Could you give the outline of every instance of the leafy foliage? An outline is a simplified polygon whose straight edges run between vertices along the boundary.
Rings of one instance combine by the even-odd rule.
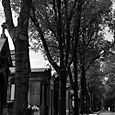
[[[103,67],[102,65],[103,69],[103,74],[106,80],[105,85],[105,102],[106,106],[111,106],[109,105],[113,104],[114,100],[115,92],[114,94],[115,86],[115,70],[114,72],[115,68],[115,62],[114,57],[115,59],[114,48],[115,47],[114,45],[108,53],[109,54],[105,56],[103,62]]]
[[[100,1],[90,1],[85,3],[82,11],[81,24],[80,41],[79,39],[78,48],[79,54],[84,54],[84,48],[86,52],[87,51],[86,57],[90,57],[90,61],[92,56],[92,60],[99,55],[107,46],[108,42],[104,40],[104,34],[102,30],[105,25],[107,26],[107,22],[111,22],[112,14],[110,13],[109,15],[109,13],[111,9],[111,3],[109,0],[105,1],[104,0]],[[59,50],[59,45],[56,36],[57,33],[56,28],[55,16],[53,8],[53,4],[51,1],[47,2],[40,2],[35,1],[36,9],[36,14],[38,21],[39,19],[40,26],[42,29],[44,33],[45,36],[46,34],[45,40],[46,38],[47,43],[52,55],[59,58],[57,54],[58,54]],[[70,37],[71,35],[70,41],[71,45],[75,45],[74,44],[73,40],[75,39],[73,35],[74,31],[75,20],[73,15],[73,19],[70,24]],[[70,15],[69,12],[73,4],[73,0],[72,2],[69,1],[68,11],[68,15]],[[38,47],[33,46],[35,47],[31,48],[37,50],[36,48],[39,48],[40,45],[41,48],[41,44],[39,45],[36,44]],[[70,54],[71,56],[73,49],[72,51],[72,46],[69,47],[71,47]],[[62,21],[63,27],[64,25],[64,20],[62,16],[63,23]],[[62,10],[63,15],[65,15],[63,9]],[[89,62],[89,59],[86,59],[87,62]],[[38,36],[34,38],[38,38],[39,38]],[[95,53],[97,56],[94,56]],[[40,40],[38,39],[38,43]],[[55,48],[53,47],[51,46],[55,46]],[[37,9],[38,7],[40,9]],[[35,35],[37,34],[32,34]],[[84,38],[84,43],[83,41]],[[51,44],[53,45],[48,45]],[[85,43],[85,47],[84,45]],[[66,47],[65,45],[64,47]],[[43,7],[40,7],[41,6]],[[63,30],[64,32],[64,29]]]
[[[108,42],[104,40],[104,36],[103,29],[108,26],[113,24],[112,23],[112,11],[111,13],[112,6],[111,8],[112,2],[109,0],[101,0],[97,1],[93,0],[87,0],[83,5],[82,11],[81,20],[80,36],[78,44],[78,50],[80,55],[83,54],[84,50],[88,53],[84,55],[87,57],[86,62],[90,63],[90,61],[93,61],[106,47],[108,43]],[[53,59],[59,62],[59,41],[57,37],[58,32],[57,28],[58,24],[56,20],[58,13],[57,7],[58,3],[57,4],[55,3],[51,0],[33,0],[33,4],[35,12],[35,16],[43,33],[44,36],[51,55],[52,55]],[[77,14],[76,10],[77,8],[77,3],[73,0],[68,0],[66,8],[65,7],[64,1],[62,1],[61,12],[61,18],[62,30],[63,42],[64,51],[66,51],[67,45],[67,39],[69,39],[70,43],[69,45],[70,47],[69,57],[70,57],[74,48],[75,32],[74,28],[76,23],[76,19],[75,17]],[[30,39],[31,49],[35,50],[36,51],[40,48],[43,52],[45,54],[44,48],[40,38],[41,37],[38,31],[32,23],[30,20]],[[19,12],[20,3],[21,2],[16,0],[12,0],[12,8],[17,12]],[[70,34],[69,38],[67,38],[66,37],[67,34],[66,29],[67,24],[69,26],[69,30]],[[30,14],[33,16],[33,13]],[[95,56],[93,55],[96,54]]]
[[[94,66],[91,66],[89,71],[87,73],[87,82],[89,87],[90,93],[91,93],[97,97],[98,97],[99,101],[102,97],[103,99],[103,95],[105,91],[104,84],[104,77],[101,70],[100,69],[100,60],[96,61],[93,65]]]

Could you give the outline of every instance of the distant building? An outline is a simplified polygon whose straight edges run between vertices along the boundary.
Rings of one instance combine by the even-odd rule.
[[[10,71],[9,72],[9,67],[13,66],[12,65],[11,57],[9,56],[11,56],[10,53],[8,41],[7,37],[3,34],[2,34],[0,38],[0,115],[2,115],[3,110],[6,104],[7,94],[7,89],[8,79]]]
[[[52,94],[53,88],[51,80],[51,70],[46,68],[32,68],[31,71],[31,73],[29,77],[29,83],[28,100],[28,108],[32,109],[33,113],[33,115],[37,112],[41,115],[52,115],[52,111],[53,99],[52,97],[53,93]],[[9,85],[7,93],[8,94],[7,99],[8,108],[9,112],[9,115],[12,115],[13,105],[15,97],[15,86],[14,82],[15,70],[15,60],[14,53],[16,52],[12,51],[11,50],[11,55],[12,59],[13,67],[10,68],[11,73],[9,79]]]

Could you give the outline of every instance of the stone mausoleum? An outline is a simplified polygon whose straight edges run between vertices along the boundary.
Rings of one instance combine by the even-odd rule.
[[[32,68],[31,71],[31,73],[29,77],[29,83],[28,100],[28,108],[32,110],[32,115],[52,115],[53,110],[52,112],[53,98],[52,99],[53,95],[53,86],[51,76],[51,70],[47,68]],[[8,79],[9,80],[8,84],[7,99],[7,103],[9,115],[12,115],[13,110],[12,107],[13,109],[13,104],[15,96],[15,86],[14,82],[15,70],[15,51],[11,51],[11,57],[12,59],[13,67],[10,67],[10,71],[11,71],[10,75]]]

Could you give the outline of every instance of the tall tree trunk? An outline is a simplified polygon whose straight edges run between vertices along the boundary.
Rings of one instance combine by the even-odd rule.
[[[88,113],[90,108],[89,109],[89,104],[90,98],[89,100],[90,96],[89,98],[89,93],[87,89],[86,78],[86,73],[85,75],[86,70],[85,72],[85,67],[83,63],[81,70],[82,73],[81,76],[82,74],[81,79],[81,90],[82,88],[81,95],[82,96],[81,99],[82,104],[81,109],[81,113]]]
[[[27,108],[27,101],[28,97],[27,99],[28,91],[28,82],[29,74],[29,70],[28,55],[29,55],[28,52],[28,40],[24,40],[18,39],[16,41],[16,56],[15,54],[16,62],[16,66],[15,81],[16,91],[15,89],[15,94],[14,109],[14,115],[23,115],[27,114],[25,113]]]
[[[78,67],[77,62],[77,54],[74,58],[74,76],[75,80],[74,87],[74,100],[75,102],[74,107],[75,105],[74,110],[74,115],[79,115],[79,105],[78,92],[78,72],[77,68],[78,70],[77,65]]]
[[[59,97],[59,75],[56,79],[55,77],[54,86],[54,95],[53,100],[54,98],[54,105],[53,103],[54,107],[54,115],[58,115],[59,107],[58,109]]]
[[[66,115],[66,72],[65,71],[61,71],[59,77],[59,115]]]
[[[14,27],[12,16],[11,5],[10,0],[2,0],[2,5],[3,3],[4,10],[6,21],[7,28],[10,35],[14,43],[15,47],[16,54],[15,56],[16,62],[15,66],[16,70],[15,75],[15,86],[16,84],[14,107],[14,115],[24,115],[26,114],[27,104],[28,86],[29,70],[29,58],[28,41],[28,22],[30,14],[30,10],[32,6],[32,0],[21,0],[21,7],[18,19],[18,26],[16,27]]]
[[[81,91],[82,89],[81,94],[81,111],[82,115],[84,113],[86,113],[86,81],[85,72],[84,65],[82,65],[81,73],[82,71],[81,76]]]

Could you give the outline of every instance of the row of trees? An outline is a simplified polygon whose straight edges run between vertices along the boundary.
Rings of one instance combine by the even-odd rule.
[[[66,115],[66,88],[67,78],[69,77],[70,82],[72,88],[74,92],[74,98],[75,104],[74,115],[79,115],[78,91],[78,75],[80,75],[81,81],[81,107],[82,113],[87,112],[85,101],[86,98],[90,98],[94,93],[92,87],[94,88],[96,87],[91,85],[93,81],[90,80],[92,76],[100,76],[96,73],[91,73],[93,68],[98,65],[98,72],[100,69],[100,63],[101,65],[100,57],[103,57],[106,52],[112,47],[114,42],[108,42],[105,38],[103,30],[107,27],[114,33],[114,24],[112,8],[113,1],[109,0],[19,0],[2,0],[6,20],[5,24],[12,39],[15,47],[16,55],[15,54],[16,62],[16,73],[15,79],[16,89],[14,109],[14,115],[25,115],[27,107],[28,81],[30,68],[29,57],[29,39],[31,43],[31,48],[35,50],[42,49],[44,56],[55,70],[59,77],[59,115]],[[12,9],[18,14],[17,22],[17,26],[14,26],[12,15]],[[92,95],[89,95],[89,92],[87,86],[89,86],[89,90]],[[101,82],[98,77],[94,79]],[[87,85],[87,79],[91,81]],[[100,89],[101,85],[98,88]]]
[[[113,46],[109,52],[107,52],[109,53],[104,56],[107,57],[103,59],[103,67],[102,65],[103,71],[103,76],[105,76],[105,86],[104,84],[105,88],[104,97],[104,102],[105,108],[110,107],[111,110],[114,111],[115,111],[115,97],[114,99],[115,95],[114,93],[115,83],[115,74],[114,70],[115,66],[114,63],[115,65],[114,57],[115,59],[115,54],[114,50],[115,46]]]

